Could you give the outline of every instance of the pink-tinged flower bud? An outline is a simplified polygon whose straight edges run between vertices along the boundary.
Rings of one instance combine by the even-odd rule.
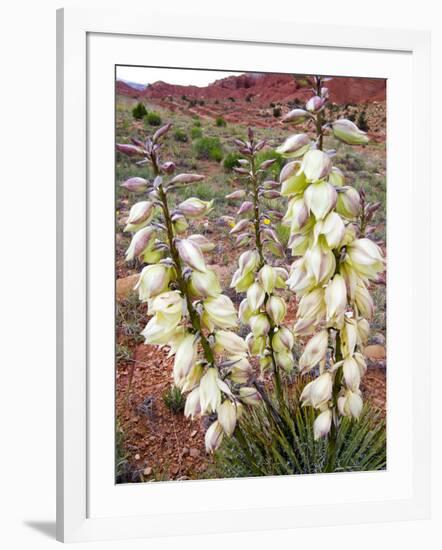
[[[325,359],[328,346],[328,334],[327,330],[322,330],[310,339],[305,348],[303,353],[300,358],[299,365],[300,370],[307,372],[316,366]]]
[[[282,118],[282,122],[292,123],[296,125],[305,122],[310,116],[310,114],[306,111],[302,109],[294,109],[289,112]]]
[[[149,184],[148,180],[145,179],[140,177],[132,177],[122,183],[121,186],[131,192],[136,192],[145,191],[147,188]]]
[[[230,331],[222,330],[218,330],[215,334],[215,350],[217,353],[221,353],[224,351],[229,355],[238,357],[247,355],[248,350],[247,345],[243,338],[242,338],[235,333]]]
[[[184,263],[198,271],[205,272],[207,269],[205,264],[203,255],[198,245],[188,239],[183,239],[178,241],[176,245],[179,254]]]
[[[336,267],[336,258],[332,251],[328,247],[317,244],[305,252],[304,259],[307,270],[308,273],[314,277],[316,284],[326,284],[334,272]]]
[[[309,211],[305,202],[303,198],[294,197],[294,198],[290,200],[287,211],[283,220],[283,223],[290,225],[292,233],[296,233],[305,226],[309,218]]]
[[[161,164],[161,170],[167,174],[173,174],[176,168],[176,164],[174,162],[168,161]]]
[[[266,170],[272,166],[276,161],[276,159],[266,159],[268,160],[264,160],[259,166],[260,169],[262,170]],[[248,160],[247,163],[248,164],[249,164]]]
[[[242,203],[237,213],[237,215],[241,215],[253,209],[253,203],[249,201],[246,201]]]
[[[353,391],[357,391],[359,388],[361,377],[360,369],[358,364],[353,357],[347,357],[343,362],[343,374],[345,382],[347,388]]]
[[[357,419],[360,415],[362,411],[363,407],[363,402],[359,392],[352,392],[351,390],[347,390],[344,395],[338,398],[338,408],[341,415],[346,416],[350,416]]]
[[[343,317],[347,304],[347,291],[344,279],[341,275],[335,274],[325,289],[325,299],[327,310],[327,321],[329,322],[335,320],[340,328],[343,322]]]
[[[355,300],[356,306],[360,314],[367,319],[371,319],[373,315],[374,311],[374,306],[372,298],[368,290],[363,282],[360,280],[355,289]]]
[[[193,297],[206,298],[210,296],[215,297],[219,295],[222,291],[217,275],[213,270],[208,269],[204,272],[194,270],[190,276],[188,288]]]
[[[152,138],[152,142],[155,143],[163,136],[169,131],[173,124],[169,123],[159,128],[154,134]]]
[[[292,371],[295,363],[294,358],[292,353],[287,351],[282,351],[284,352],[279,352],[275,353],[275,359],[278,366],[282,368],[287,372],[288,372]]]
[[[149,226],[142,229],[136,232],[132,238],[130,245],[126,252],[125,260],[128,262],[143,254],[147,250],[151,249],[153,247],[157,231],[153,227]]]
[[[200,388],[196,387],[187,396],[184,410],[184,414],[186,418],[191,418],[192,420],[201,413],[200,398]]]
[[[360,130],[352,121],[345,119],[338,119],[332,123],[332,128],[334,136],[341,141],[347,144],[352,145],[364,145],[368,143],[369,139],[366,133]]]
[[[234,227],[230,230],[230,234],[235,234],[239,233],[243,231],[249,226],[250,222],[251,221],[247,219],[243,219],[234,225]]]
[[[185,232],[187,229],[189,224],[184,216],[180,214],[174,214],[172,217],[172,221],[174,229],[177,234],[181,234]]]
[[[242,189],[239,189],[225,196],[226,199],[240,199],[245,197],[246,193],[246,191]]]
[[[196,363],[198,351],[198,345],[194,334],[188,333],[181,341],[177,348],[174,361],[173,373],[175,385],[178,387],[182,387],[189,372],[192,366]]]
[[[270,324],[268,319],[265,314],[261,313],[262,314],[255,315],[250,318],[249,323],[250,327],[255,338],[262,336],[267,335],[270,329]]]
[[[359,214],[360,210],[360,198],[359,194],[355,188],[349,186],[345,186],[338,191],[336,205],[336,210],[339,214],[350,220],[356,219]]]
[[[142,201],[135,204],[131,207],[128,219],[124,231],[136,231],[147,225],[152,219],[155,211],[155,207],[153,203],[149,201]]]
[[[344,175],[341,170],[337,167],[333,166],[331,170],[329,176],[328,181],[336,187],[341,187],[344,185],[345,179]]]
[[[264,199],[272,200],[280,197],[281,195],[279,192],[273,189],[267,189],[269,190],[264,190],[262,193],[262,197],[266,198]]]
[[[227,436],[232,436],[236,426],[237,419],[236,406],[230,400],[226,399],[219,407],[217,411],[218,415],[218,420]]]
[[[314,430],[314,439],[317,440],[328,435],[331,428],[332,417],[332,413],[331,409],[326,409],[325,411],[321,412],[315,420],[313,428]]]
[[[318,112],[324,107],[325,101],[324,99],[318,96],[314,96],[308,100],[306,104],[306,110],[312,113],[314,113]]]
[[[201,412],[202,414],[216,412],[221,403],[221,394],[218,382],[218,372],[216,368],[210,367],[201,379],[199,388],[200,390],[200,400]]]
[[[205,179],[205,175],[191,174],[184,173],[182,174],[176,175],[170,182],[170,184],[181,184],[194,183],[202,180]]]
[[[208,240],[206,237],[200,234],[193,234],[188,237],[188,241],[189,240],[198,245],[198,246],[202,252],[209,252],[215,249],[216,245]]]
[[[215,297],[210,297],[203,301],[204,312],[202,321],[208,329],[212,331],[214,328],[227,329],[237,327],[237,315],[233,303],[227,296],[221,294]]]
[[[129,144],[116,144],[116,149],[120,152],[129,156],[145,156],[146,152],[142,147]]]
[[[153,297],[167,290],[169,284],[171,280],[172,270],[171,268],[163,264],[155,264],[144,267],[136,285],[133,289],[138,290],[139,298],[141,302],[148,302]]]
[[[305,406],[309,405],[315,408],[320,408],[326,404],[330,400],[332,396],[333,380],[330,372],[326,372],[305,386],[300,398],[304,407]]]
[[[294,337],[292,331],[288,328],[283,325],[273,334],[272,341],[272,346],[275,352],[282,352],[291,351],[294,345]]]
[[[242,402],[248,405],[256,405],[260,403],[261,399],[261,398],[257,390],[253,387],[241,387],[239,390],[239,395]]]
[[[302,170],[304,173],[307,180],[313,182],[321,180],[327,177],[331,171],[332,165],[330,157],[322,151],[318,149],[312,149],[305,154],[302,163]]]
[[[208,214],[212,210],[213,206],[213,200],[209,201],[202,201],[200,198],[192,197],[187,199],[178,205],[179,211],[187,217],[192,218],[198,218]]]
[[[329,89],[325,87],[322,87],[320,91],[320,94],[321,98],[325,99],[326,101],[329,97]]]
[[[241,358],[234,363],[231,369],[229,376],[230,380],[234,383],[239,384],[247,384],[249,381],[253,373],[253,369],[247,359]]]
[[[332,185],[325,181],[319,181],[310,185],[305,191],[304,196],[305,203],[310,211],[312,212],[317,220],[323,219],[335,206],[337,198],[337,194],[335,189]]]
[[[283,299],[278,296],[273,295],[269,297],[269,298],[266,304],[266,309],[267,313],[273,322],[277,326],[281,323],[285,316],[286,312],[286,305]]]
[[[267,294],[271,294],[274,289],[276,284],[277,274],[276,269],[266,263],[261,269],[258,274],[258,278],[262,286]]]
[[[257,311],[261,306],[264,302],[265,296],[265,292],[263,288],[259,283],[256,282],[251,285],[247,291],[247,298],[249,306],[252,311]]]
[[[295,134],[286,139],[284,143],[275,150],[285,158],[294,158],[303,156],[309,149],[311,145],[310,139],[307,134]]]
[[[207,431],[205,435],[205,447],[207,453],[214,453],[219,447],[222,441],[223,435],[223,428],[218,420],[211,424]]]
[[[354,270],[362,276],[372,280],[376,278],[377,274],[384,270],[384,260],[380,248],[372,240],[365,238],[357,239],[350,244],[347,248],[348,259]]]
[[[259,264],[260,259],[257,251],[250,250],[241,254],[238,261],[239,269],[243,272],[250,272],[254,271]]]

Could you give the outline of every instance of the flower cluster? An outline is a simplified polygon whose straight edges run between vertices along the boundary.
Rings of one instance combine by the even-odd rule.
[[[151,180],[135,176],[121,184],[128,191],[147,194],[147,198],[131,206],[125,230],[134,233],[125,257],[128,262],[137,259],[144,265],[136,285],[140,301],[147,303],[150,319],[142,333],[146,343],[169,347],[169,356],[174,356],[173,376],[176,386],[188,393],[185,406],[185,416],[190,417],[216,414],[216,419],[206,432],[206,450],[211,453],[218,447],[224,434],[232,435],[244,405],[253,404],[259,399],[256,390],[248,384],[251,369],[248,360],[248,350],[246,342],[232,331],[238,325],[237,313],[231,300],[223,294],[216,273],[206,265],[204,253],[215,247],[202,234],[185,235],[190,221],[206,216],[213,204],[196,198],[189,198],[171,209],[168,196],[173,189],[202,180],[204,176],[192,174],[173,175],[176,168],[174,162],[160,162],[161,140],[170,128],[167,124],[144,142],[134,139],[132,144],[117,144],[117,150],[127,155],[142,157],[139,165],[150,164],[153,175]]]
[[[359,385],[367,366],[361,351],[368,337],[370,320],[373,314],[373,303],[369,290],[369,282],[377,280],[384,267],[383,255],[378,245],[364,235],[358,222],[361,212],[361,199],[357,190],[345,184],[343,173],[332,164],[333,151],[322,151],[323,136],[330,129],[336,138],[348,144],[366,144],[369,138],[350,121],[343,118],[329,124],[323,121],[323,111],[328,99],[328,90],[323,87],[324,80],[318,77],[313,84],[314,96],[306,103],[306,109],[297,109],[287,114],[284,121],[296,123],[314,122],[316,130],[316,139],[312,140],[306,132],[291,136],[280,146],[279,152],[289,160],[280,173],[281,194],[289,198],[288,209],[282,222],[291,227],[289,245],[294,258],[287,284],[299,299],[296,322],[293,330],[296,336],[310,337],[298,364],[301,372],[309,372],[319,366],[319,376],[305,386],[301,398],[303,404],[311,406],[319,411],[314,424],[315,439],[325,436],[338,427],[339,415],[359,418],[363,405]]]
[[[226,198],[240,198],[244,199],[237,212],[238,219],[231,223],[232,227],[230,233],[237,236],[237,246],[254,245],[254,249],[249,249],[240,255],[237,269],[232,277],[231,286],[239,293],[247,293],[240,305],[239,314],[240,321],[250,327],[251,332],[247,335],[246,340],[250,354],[259,357],[261,372],[272,369],[277,387],[280,383],[279,369],[290,372],[294,366],[293,352],[294,338],[292,332],[284,323],[286,312],[286,303],[277,291],[286,288],[288,273],[284,267],[271,265],[266,258],[266,253],[270,252],[279,256],[284,256],[283,248],[272,225],[273,222],[281,218],[279,212],[262,208],[262,199],[272,200],[280,198],[279,183],[266,178],[267,169],[276,161],[272,159],[257,162],[257,154],[267,143],[254,140],[253,130],[249,129],[248,141],[236,140],[240,153],[245,157],[239,160],[240,167],[235,169],[242,178],[246,187],[233,192]]]

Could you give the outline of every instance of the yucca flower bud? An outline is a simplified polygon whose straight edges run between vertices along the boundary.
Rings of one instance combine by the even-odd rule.
[[[273,335],[272,340],[272,346],[275,352],[284,352],[291,351],[294,345],[294,337],[292,332],[287,327],[282,325],[276,331]]]
[[[268,319],[266,315],[261,313],[262,314],[254,315],[250,318],[249,323],[250,327],[255,338],[265,335],[267,335],[270,329],[270,324]]]
[[[197,357],[198,347],[196,339],[194,334],[188,333],[182,340],[178,347],[175,355],[173,371],[174,381],[177,386],[180,387],[184,384],[185,379],[191,368],[195,364]]]
[[[285,289],[287,285],[286,282],[288,278],[288,273],[286,269],[278,266],[274,268],[276,272],[277,276],[276,279],[275,288],[281,289]]]
[[[167,161],[161,164],[161,170],[167,174],[171,174],[175,171],[176,167],[176,165],[174,162],[170,161]]]
[[[372,318],[374,310],[374,306],[372,298],[368,290],[363,282],[360,280],[355,289],[355,302],[359,312],[362,316],[368,319]]]
[[[347,304],[347,291],[344,279],[341,275],[335,274],[325,289],[325,299],[327,310],[327,321],[334,319],[338,319],[338,324],[342,325],[343,321],[343,317]],[[342,321],[339,321],[340,317]]]
[[[347,252],[349,260],[353,268],[361,275],[370,279],[375,279],[378,273],[382,271],[384,267],[384,262],[381,250],[374,242],[367,238],[362,238],[354,240],[347,248]]]
[[[122,183],[121,186],[122,187],[131,192],[138,192],[145,191],[150,183],[145,179],[140,177],[132,177]]]
[[[185,404],[184,413],[185,417],[188,418],[190,417],[192,420],[201,413],[200,398],[200,387],[195,387],[187,396]]]
[[[276,284],[277,274],[276,270],[271,266],[266,263],[261,269],[258,274],[258,278],[264,290],[267,294],[271,294],[274,289]]]
[[[251,210],[253,209],[253,203],[250,201],[247,201],[243,202],[238,210],[237,214],[238,216],[250,211]]]
[[[307,270],[314,278],[317,284],[326,283],[334,273],[336,266],[336,259],[334,254],[329,248],[318,243],[311,248],[307,250],[304,257]]]
[[[295,134],[286,139],[284,143],[275,150],[285,158],[301,157],[308,151],[311,145],[310,138],[305,134]]]
[[[225,400],[218,408],[217,412],[218,414],[218,420],[227,436],[232,436],[236,426],[237,418],[236,407],[234,403],[229,400]]]
[[[147,225],[151,220],[154,214],[155,207],[153,203],[149,201],[142,201],[133,205],[130,210],[129,216],[127,220],[127,224],[124,229],[124,231],[136,231]]]
[[[318,149],[312,149],[305,154],[303,159],[301,168],[304,173],[307,180],[311,182],[316,182],[325,178],[329,175],[332,167],[332,163],[330,157],[325,153]]]
[[[324,99],[318,96],[314,96],[308,100],[306,104],[306,110],[312,113],[316,113],[318,112],[324,107],[325,101]]]
[[[306,120],[311,116],[308,112],[302,109],[294,109],[289,112],[282,118],[282,122],[289,122],[295,124],[295,125],[303,123]]]
[[[132,261],[137,257],[141,256],[146,250],[150,250],[153,246],[157,232],[153,227],[150,226],[145,228],[141,229],[135,233],[128,248],[126,252],[125,258],[126,262]]]
[[[287,223],[290,224],[291,232],[294,233],[300,230],[306,223],[309,217],[309,211],[305,202],[303,198],[297,197],[291,199],[288,206],[288,209],[283,219],[283,223]]]
[[[326,404],[330,400],[332,395],[333,381],[331,374],[329,372],[325,372],[317,378],[305,386],[301,394],[300,400],[301,399],[303,406],[309,405],[315,408],[320,408]]]
[[[344,261],[340,263],[339,270],[340,274],[344,277],[346,284],[348,296],[350,301],[354,301],[356,291],[356,287],[359,283],[360,279],[358,274],[349,263],[348,261]]]
[[[205,272],[207,269],[205,264],[203,255],[199,246],[192,241],[188,239],[182,239],[177,242],[176,246],[179,254],[184,263],[198,271]]]
[[[315,224],[314,231],[316,239],[318,238],[320,234],[324,235],[326,241],[329,247],[333,249],[337,247],[342,241],[345,235],[345,226],[340,216],[334,212],[330,212],[323,221],[319,221]]]
[[[344,175],[341,170],[337,167],[333,166],[329,174],[328,181],[336,187],[341,187],[344,185],[345,179]]]
[[[317,417],[314,422],[313,428],[314,432],[314,439],[317,440],[321,438],[326,436],[329,432],[331,428],[332,418],[332,413],[331,409],[327,408],[326,410],[320,413]]]
[[[145,328],[140,334],[145,338],[145,344],[152,344],[161,345],[168,344],[173,337],[177,329],[178,324],[181,319],[181,314],[174,315],[155,315],[150,319]]]
[[[129,156],[145,156],[146,152],[144,148],[143,147],[131,144],[116,144],[116,149],[120,152]]]
[[[302,193],[308,185],[305,175],[301,168],[301,161],[293,161],[286,164],[282,169],[280,174],[281,192],[280,190],[282,196],[288,196]]]
[[[230,231],[230,234],[236,234],[240,233],[246,229],[250,224],[250,220],[246,219],[242,219],[234,225]]]
[[[212,210],[214,201],[202,201],[200,198],[192,197],[187,199],[178,205],[179,211],[187,217],[190,218],[198,218],[208,214]]]
[[[349,186],[345,186],[338,191],[336,205],[336,211],[341,215],[346,218],[351,220],[356,219],[359,214],[360,210],[360,197],[358,191],[354,188]]]
[[[248,347],[250,355],[257,355],[259,356],[264,354],[266,347],[268,343],[268,339],[267,335],[258,336],[254,337],[253,333],[247,334],[246,341]]]
[[[191,174],[183,173],[175,176],[170,182],[170,184],[181,184],[194,183],[202,180],[205,179],[205,175]]]
[[[221,394],[218,382],[219,378],[217,369],[213,367],[209,367],[206,373],[202,376],[199,387],[200,391],[200,400],[201,412],[202,414],[216,412],[216,411],[221,403]]]
[[[247,298],[249,306],[252,311],[257,311],[261,306],[264,302],[265,296],[265,292],[263,287],[258,283],[256,282],[251,285],[247,291]]]
[[[216,451],[219,447],[222,441],[223,435],[223,428],[218,420],[211,424],[207,431],[205,435],[205,447],[207,453],[212,453]]]
[[[332,128],[334,136],[341,141],[350,145],[364,145],[368,143],[369,139],[366,133],[362,131],[351,121],[347,119],[338,119],[332,123]]]
[[[347,357],[343,362],[343,374],[345,382],[347,388],[353,391],[357,391],[359,388],[361,378],[361,374],[359,366],[355,359],[352,357]]]
[[[229,377],[232,382],[238,384],[244,384],[248,383],[253,373],[252,367],[247,359],[241,358],[236,361],[231,368]]]
[[[188,228],[189,225],[186,219],[183,215],[175,213],[172,217],[173,228],[177,234],[181,234],[185,232]]]
[[[212,330],[216,327],[222,329],[227,329],[237,327],[237,315],[233,303],[227,296],[221,294],[215,297],[210,297],[204,300],[203,304],[204,310],[203,317],[203,321],[209,330]]]
[[[253,313],[250,309],[247,299],[246,298],[241,301],[241,302],[239,306],[238,315],[238,317],[242,324],[246,324],[249,320]]]
[[[253,283],[255,279],[255,276],[253,272],[242,271],[238,269],[234,272],[230,286],[231,288],[235,288],[236,292],[246,292]]]
[[[260,403],[261,399],[261,398],[257,390],[253,387],[241,387],[239,390],[239,395],[242,402],[248,405],[255,405]]]
[[[239,336],[235,333],[230,331],[222,330],[217,330],[215,336],[215,351],[219,353],[223,351],[227,352],[229,355],[238,357],[247,355],[248,350],[246,342]]]
[[[188,241],[189,240],[194,243],[199,247],[202,252],[209,252],[215,249],[216,245],[208,240],[206,237],[200,234],[193,234],[188,237]]]
[[[199,386],[200,381],[204,373],[204,370],[201,362],[196,362],[190,369],[188,373],[182,386],[182,392],[192,391],[196,386]],[[199,392],[198,394],[198,405],[199,403]]]
[[[325,359],[328,346],[328,334],[327,330],[322,330],[310,339],[305,348],[303,353],[300,358],[299,363],[299,367],[301,371],[309,371]]]
[[[255,271],[255,270],[259,264],[260,259],[257,251],[246,251],[240,255],[238,262],[239,268],[242,273]]]
[[[139,278],[134,290],[138,290],[139,297],[140,301],[145,302],[149,301],[153,297],[165,291],[168,287],[171,278],[172,272],[171,268],[163,264],[154,264],[144,267]]]
[[[259,365],[261,374],[262,374],[267,370],[271,368],[273,364],[271,355],[269,354],[265,354],[264,356],[260,356],[259,361]],[[275,356],[276,358],[276,354],[275,352]]]
[[[208,269],[204,272],[193,270],[189,280],[189,290],[194,297],[201,297],[205,298],[210,296],[215,297],[221,294],[222,290],[216,273],[212,269]]]
[[[304,194],[304,200],[307,207],[314,215],[317,220],[322,220],[335,206],[337,198],[337,192],[333,185],[332,185],[326,181],[319,181],[319,182],[311,184],[306,190]]]
[[[357,419],[360,415],[362,411],[363,407],[363,402],[359,392],[354,392],[350,390],[347,390],[344,395],[338,398],[338,408],[341,415],[346,416],[350,416]]]
[[[341,349],[343,357],[345,358],[353,355],[358,339],[358,334],[356,321],[353,319],[345,318],[344,326],[340,332],[341,338]]]
[[[243,189],[239,189],[225,196],[226,199],[240,199],[245,197],[246,193],[247,192]]]
[[[279,325],[285,317],[286,311],[286,305],[283,299],[279,296],[271,295],[268,300],[266,304],[266,309],[267,313],[275,325]]]
[[[284,352],[276,352],[275,355],[275,359],[278,366],[282,368],[287,372],[289,372],[293,369],[295,362],[294,363],[294,358],[292,353],[287,351],[282,351]]]

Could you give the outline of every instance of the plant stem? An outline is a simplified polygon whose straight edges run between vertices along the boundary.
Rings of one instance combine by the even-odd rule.
[[[317,113],[316,118],[316,128],[318,143],[318,149],[322,150],[323,148],[323,132],[322,128],[323,124],[323,114],[322,110]],[[317,76],[316,81],[316,92],[319,97],[321,94],[321,89],[322,85],[321,78]]]
[[[328,437],[327,456],[327,464],[326,462],[325,472],[332,472],[335,470],[336,462],[336,445],[338,433],[338,426],[335,417],[332,420],[330,432]],[[332,401],[333,411],[337,412],[337,401],[343,375],[342,366],[336,371],[334,379],[332,394]],[[336,335],[335,352],[335,362],[338,362],[342,360],[341,341],[339,331]]]

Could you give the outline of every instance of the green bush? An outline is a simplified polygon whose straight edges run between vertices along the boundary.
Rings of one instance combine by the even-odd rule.
[[[197,116],[193,119],[194,121],[193,123],[195,127],[201,127],[201,122],[198,116]]]
[[[227,124],[224,118],[220,116],[218,116],[215,121],[215,125],[218,127],[226,127]]]
[[[197,139],[202,137],[202,130],[200,127],[196,126],[194,127],[192,127],[190,132],[192,140]]]
[[[132,110],[132,117],[138,120],[142,120],[148,113],[147,110],[144,105],[144,104],[139,102]]]
[[[232,171],[234,167],[238,167],[239,166],[238,159],[243,158],[243,156],[236,152],[229,152],[224,158],[223,165],[224,169],[227,173]]]
[[[243,416],[233,437],[225,438],[222,445],[216,454],[215,477],[242,477],[320,473],[326,471],[327,439],[315,441],[313,434],[314,410],[310,407],[300,407],[299,402],[300,393],[306,381],[302,381],[293,387],[285,388],[283,405],[277,405],[274,395],[271,400],[279,412],[279,418],[274,418],[265,404],[254,407]],[[382,470],[386,468],[386,428],[385,421],[378,410],[367,403],[358,421],[346,417],[342,419],[338,433],[335,472],[364,471]]]
[[[186,133],[181,129],[177,129],[174,133],[174,139],[179,142],[186,142],[188,141],[188,137]]]
[[[186,399],[179,388],[176,386],[172,385],[163,393],[162,397],[164,405],[170,410],[175,413],[178,413],[184,410],[185,403]]]
[[[368,131],[369,129],[368,122],[366,117],[366,113],[363,109],[359,115],[357,121],[357,125],[360,129],[364,131]]]
[[[196,140],[193,144],[193,148],[197,159],[204,160],[212,160],[218,162],[222,160],[223,156],[223,152],[221,144],[218,138],[210,137],[203,137]]]
[[[277,106],[273,108],[273,115],[275,118],[279,118],[281,116],[282,112],[282,111],[281,107]]]
[[[162,124],[162,120],[159,114],[155,112],[150,112],[144,117],[145,123],[151,126],[159,126]]]

